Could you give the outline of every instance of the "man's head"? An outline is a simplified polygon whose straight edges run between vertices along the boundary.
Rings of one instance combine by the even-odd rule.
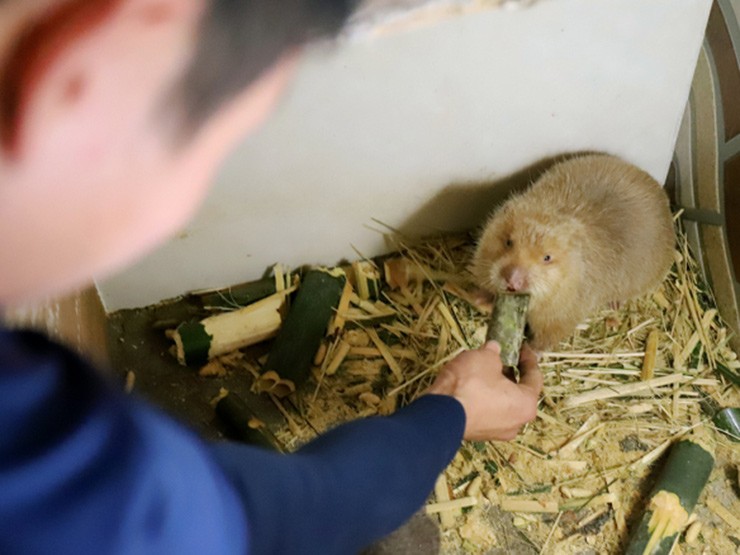
[[[215,169],[236,140],[256,127],[268,113],[293,70],[298,48],[309,39],[338,31],[348,12],[349,0],[121,0],[0,0],[0,235],[0,305],[67,290],[114,269],[153,247],[180,227],[197,206]]]

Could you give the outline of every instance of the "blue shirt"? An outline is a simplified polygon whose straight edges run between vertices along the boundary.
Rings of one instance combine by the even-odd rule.
[[[35,333],[0,331],[0,553],[201,554],[286,553],[351,554],[398,527],[422,505],[438,476],[458,449],[466,420],[461,404],[449,396],[426,395],[390,417],[364,419],[340,426],[288,456],[237,443],[208,443],[149,405],[110,386],[78,356]]]

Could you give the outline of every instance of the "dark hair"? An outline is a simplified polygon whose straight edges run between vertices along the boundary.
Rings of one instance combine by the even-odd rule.
[[[356,2],[352,0],[211,0],[200,26],[196,49],[192,60],[176,90],[179,97],[178,107],[184,111],[183,133],[186,137],[193,133],[224,103],[240,92],[276,62],[284,53],[313,39],[337,34]]]

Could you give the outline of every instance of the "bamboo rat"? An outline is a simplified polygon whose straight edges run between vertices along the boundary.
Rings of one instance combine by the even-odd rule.
[[[675,239],[668,198],[659,183],[639,168],[610,155],[586,155],[557,163],[524,192],[512,197],[494,212],[485,226],[474,255],[471,270],[478,285],[486,291],[494,294],[500,291],[525,292],[531,294],[527,318],[531,345],[537,350],[548,350],[571,333],[579,323],[601,305],[627,300],[645,293],[661,283],[672,265]]]

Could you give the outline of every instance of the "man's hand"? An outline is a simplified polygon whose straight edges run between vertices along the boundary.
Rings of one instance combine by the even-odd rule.
[[[536,355],[527,345],[523,346],[520,356],[520,380],[517,384],[503,375],[499,344],[495,342],[489,342],[479,349],[462,353],[443,368],[427,392],[434,394],[444,394],[452,396],[459,400],[463,406],[466,414],[466,423],[464,438],[468,440],[511,440],[516,436],[523,425],[535,419],[538,399],[543,383],[543,378],[538,368]]]

